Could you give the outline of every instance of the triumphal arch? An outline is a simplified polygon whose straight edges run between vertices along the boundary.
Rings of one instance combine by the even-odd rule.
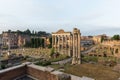
[[[81,34],[79,29],[75,28],[74,27],[73,32],[66,32],[62,29],[58,30],[57,32],[53,32],[52,35],[52,46],[55,50],[55,52],[59,52],[61,54],[65,54],[72,57],[72,64],[80,64],[81,63],[81,59],[80,44]]]

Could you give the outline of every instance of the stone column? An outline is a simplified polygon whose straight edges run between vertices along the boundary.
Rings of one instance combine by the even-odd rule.
[[[67,45],[68,45],[67,40],[67,34],[65,37],[65,54],[69,55],[68,54]]]
[[[71,54],[72,53],[71,57],[72,55],[73,57],[73,35],[71,35],[71,42],[70,49],[72,50]]]
[[[78,60],[78,35],[76,33],[75,37],[76,35],[75,47],[76,47],[75,51],[76,53],[75,52],[76,62],[77,64]]]
[[[80,31],[79,29],[78,36],[78,64],[81,64],[81,38],[80,35],[81,37]]]
[[[71,38],[69,34],[69,40],[68,47],[69,45],[68,51],[68,55],[71,56],[70,52],[71,50],[71,46],[70,48],[71,44]]]
[[[72,64],[80,64],[81,63],[80,58],[81,58],[80,51],[81,51],[80,48],[80,30],[79,30],[76,28],[74,28],[73,33],[73,55]]]
[[[59,54],[60,52],[60,36],[58,36],[58,47],[57,45],[58,49]]]
[[[62,55],[64,52],[64,36],[62,34]]]
[[[56,40],[57,42],[56,38],[56,34],[55,37],[55,52],[57,52],[57,51],[56,48],[57,50],[56,45]]]
[[[72,64],[75,64],[75,41],[74,37],[75,39],[74,35],[75,36],[73,32],[73,54],[72,59],[73,57],[72,62]]]

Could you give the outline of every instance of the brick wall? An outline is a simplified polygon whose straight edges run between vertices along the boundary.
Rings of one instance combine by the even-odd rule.
[[[27,67],[27,74],[36,78],[40,80],[57,80],[57,76],[50,73],[51,72],[43,71],[30,67]]]
[[[48,69],[44,67],[40,67],[32,64],[33,65],[27,65],[23,64],[18,66],[13,67],[3,70],[0,71],[0,80],[12,80],[16,78],[26,74],[33,77],[38,79],[39,80],[71,80],[71,77],[69,75],[61,73],[61,72],[54,71],[52,72],[48,70],[49,71],[45,70]]]
[[[0,80],[12,80],[17,77],[20,76],[24,75],[26,72],[25,68],[26,70],[26,66],[21,66],[16,68],[7,69],[2,72],[0,72]]]

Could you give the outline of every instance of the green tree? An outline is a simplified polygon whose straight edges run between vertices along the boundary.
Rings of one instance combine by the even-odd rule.
[[[6,67],[6,65],[5,64],[1,64],[1,69],[5,69]]]
[[[22,31],[18,30],[15,32],[18,34],[22,34]]]
[[[105,40],[103,39],[105,38],[101,37],[101,43]]]
[[[35,41],[33,37],[31,40],[31,47],[34,48]]]
[[[31,35],[31,31],[28,29],[25,31],[23,32],[26,34]]]
[[[34,30],[33,29],[32,34],[34,34]]]
[[[120,40],[120,35],[114,35],[112,38],[112,40]]]
[[[41,39],[41,44],[43,48],[45,47],[44,43],[44,39]]]

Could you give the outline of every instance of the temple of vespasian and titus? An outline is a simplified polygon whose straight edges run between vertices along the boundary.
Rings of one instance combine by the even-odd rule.
[[[52,46],[55,50],[55,52],[59,52],[61,54],[65,54],[72,57],[72,64],[80,64],[81,63],[81,59],[80,44],[80,38],[81,34],[79,29],[75,28],[74,27],[73,32],[65,32],[64,30],[60,29],[59,31],[55,32],[52,33]]]

